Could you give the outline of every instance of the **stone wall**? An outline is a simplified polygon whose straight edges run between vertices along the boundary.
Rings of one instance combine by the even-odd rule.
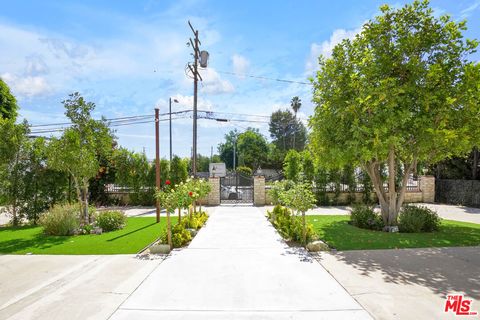
[[[266,197],[265,178],[262,176],[255,176],[254,179],[254,205],[258,206],[262,206],[265,205],[266,201]]]
[[[208,195],[206,204],[214,206],[216,205],[220,205],[220,178],[218,177],[210,177],[208,181],[211,187],[211,191]]]
[[[433,176],[421,176],[420,179],[420,189],[422,190],[423,196],[423,202],[432,203],[435,201],[435,177]]]

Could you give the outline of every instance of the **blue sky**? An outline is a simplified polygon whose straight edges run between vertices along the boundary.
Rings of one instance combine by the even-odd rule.
[[[382,3],[400,6],[407,2],[363,1],[205,1],[200,0],[160,1],[149,0],[125,1],[33,1],[4,1],[0,15],[0,76],[8,83],[19,102],[21,116],[33,125],[64,122],[62,101],[72,92],[79,91],[87,100],[97,103],[95,116],[118,117],[151,114],[156,106],[163,112],[168,111],[168,98],[173,97],[180,102],[173,105],[173,111],[192,109],[193,83],[184,73],[186,63],[192,60],[186,43],[191,35],[187,19],[199,30],[203,49],[210,51],[210,66],[202,72],[204,80],[199,89],[199,109],[224,112],[267,116],[279,108],[287,108],[292,97],[298,95],[304,102],[299,116],[306,120],[313,111],[310,86],[305,84],[277,82],[227,74],[228,72],[304,82],[315,71],[318,54],[328,55],[335,44],[345,37],[352,37],[365,21],[373,17]],[[221,123],[209,120],[199,120],[198,152],[209,156],[212,145],[214,151],[226,132],[232,129],[243,130],[249,126],[257,127],[268,139],[268,118],[255,116],[220,115],[225,117],[254,121]],[[455,20],[467,19],[469,29],[465,37],[480,39],[480,0],[439,1],[430,1],[437,14],[450,13]],[[153,122],[131,126],[116,127],[116,134],[121,145],[137,151],[145,150],[150,159],[154,154],[154,131]],[[182,156],[190,156],[192,136],[191,118],[174,120],[173,125],[173,152]],[[161,156],[168,156],[168,122],[161,122]],[[480,60],[478,53],[472,59]]]

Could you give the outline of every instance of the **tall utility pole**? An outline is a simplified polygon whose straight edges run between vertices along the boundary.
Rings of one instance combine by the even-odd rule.
[[[172,100],[170,96],[169,101],[169,133],[170,151],[169,157],[170,163],[171,165],[172,159],[172,133],[171,110]]]
[[[235,172],[236,170],[236,138],[235,138],[233,146],[233,168],[232,168]]]
[[[170,164],[172,161],[172,117],[172,113],[171,109],[172,103],[172,99],[170,96],[169,101],[169,136],[170,152],[169,156]],[[173,102],[178,103],[178,101],[177,99],[173,99]]]
[[[155,134],[156,156],[155,162],[156,182],[156,189],[160,191],[160,164],[159,131],[159,109],[155,107]],[[158,199],[156,199],[156,222],[159,223],[160,221],[160,204]]]
[[[194,35],[194,40],[189,39],[189,45],[191,45],[194,51],[193,55],[194,57],[194,62],[192,67],[189,63],[188,67],[193,74],[194,86],[193,113],[193,128],[192,167],[192,172],[194,177],[196,177],[197,169],[196,167],[197,163],[197,113],[198,79],[203,80],[201,76],[198,71],[198,67],[199,61],[201,66],[205,68],[207,66],[208,56],[208,52],[204,51],[200,51],[200,47],[201,43],[199,39],[199,31],[194,29],[189,20],[188,23]]]

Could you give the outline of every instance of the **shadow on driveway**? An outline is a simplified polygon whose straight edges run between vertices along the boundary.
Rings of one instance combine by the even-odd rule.
[[[335,258],[340,261],[355,268],[364,276],[369,277],[371,273],[381,271],[384,282],[398,284],[416,284],[428,288],[437,295],[443,297],[448,293],[459,292],[465,292],[467,296],[479,300],[480,296],[480,247],[453,247],[451,248],[436,248],[389,250],[349,251],[336,253]]]

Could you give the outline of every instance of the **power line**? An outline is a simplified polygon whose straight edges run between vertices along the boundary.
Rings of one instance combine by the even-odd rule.
[[[241,77],[246,77],[264,80],[275,81],[280,82],[293,83],[307,85],[312,85],[311,83],[307,82],[298,81],[292,80],[283,79],[260,76],[251,75],[234,73],[235,72],[219,71],[217,70],[218,73],[233,75]]]
[[[96,120],[99,121],[103,120],[108,122],[111,121],[115,121],[128,120],[132,119],[153,117],[153,115],[137,115],[139,116],[120,117],[116,118],[104,119]],[[60,125],[69,125],[73,123],[69,122],[65,122],[63,123],[56,123],[46,124],[30,125],[31,128],[38,127],[42,127]]]
[[[148,123],[152,123],[156,121],[154,120],[145,120],[143,121],[136,121],[121,123],[115,123],[108,126],[111,127],[115,127],[140,124]],[[61,128],[53,128],[43,129],[33,130],[33,131],[29,133],[31,134],[50,133],[63,131],[69,127],[63,127]],[[172,120],[180,119],[184,119],[186,117],[179,117],[175,118],[172,118]],[[168,119],[160,119],[159,122],[168,121]]]

